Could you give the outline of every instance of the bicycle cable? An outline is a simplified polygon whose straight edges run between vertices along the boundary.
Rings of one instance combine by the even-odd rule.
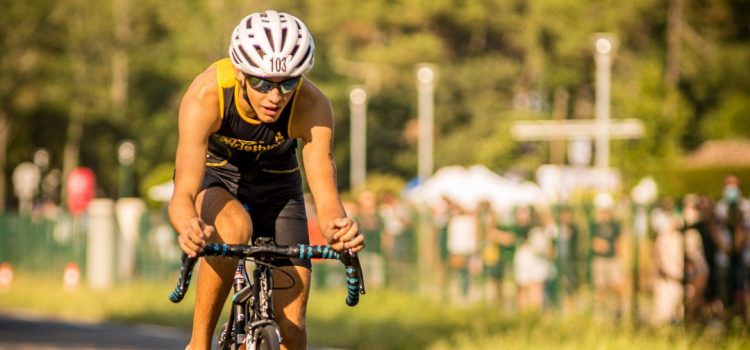
[[[295,280],[292,274],[282,269],[278,266],[269,263],[258,261],[255,259],[246,259],[253,262],[254,264],[263,265],[267,267],[273,271],[278,271],[282,273],[288,277],[291,282],[291,286],[279,287],[273,286],[272,289],[275,290],[285,290],[294,288],[296,284]],[[276,281],[276,279],[273,280]]]

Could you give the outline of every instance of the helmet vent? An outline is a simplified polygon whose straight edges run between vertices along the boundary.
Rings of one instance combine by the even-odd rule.
[[[266,36],[268,39],[268,41],[272,49],[273,50],[275,51],[276,49],[271,30],[270,30],[266,28],[265,30],[266,34]]]
[[[312,46],[308,46],[308,48],[304,56],[306,58],[304,59],[299,61],[298,65],[297,66],[299,67],[306,63],[306,62],[312,53]]]
[[[253,61],[249,54],[244,50],[244,47],[240,46],[239,45],[239,49],[241,53],[245,59],[245,61],[254,67],[258,67]]]

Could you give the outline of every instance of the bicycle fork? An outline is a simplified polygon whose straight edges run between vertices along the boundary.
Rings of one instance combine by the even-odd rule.
[[[245,301],[241,295],[248,291],[251,288],[247,288],[247,282],[244,275],[245,271],[245,261],[240,258],[235,272],[233,282],[233,289],[234,291],[232,301],[232,311],[231,309],[232,317],[229,319],[232,319],[234,323],[235,337],[235,343],[239,348],[239,345],[244,343],[247,335],[245,333],[246,318]]]

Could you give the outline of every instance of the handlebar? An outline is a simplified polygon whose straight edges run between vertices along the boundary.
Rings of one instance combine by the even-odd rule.
[[[358,303],[360,294],[366,294],[362,270],[357,255],[348,251],[341,253],[326,245],[315,245],[299,244],[295,246],[260,245],[242,245],[213,243],[206,245],[199,251],[197,256],[191,258],[183,253],[182,258],[182,265],[175,290],[170,293],[169,298],[173,303],[178,303],[184,298],[190,283],[194,266],[200,256],[220,256],[228,258],[252,258],[263,257],[276,258],[325,259],[340,260],[345,266],[347,290],[346,304],[353,307]]]

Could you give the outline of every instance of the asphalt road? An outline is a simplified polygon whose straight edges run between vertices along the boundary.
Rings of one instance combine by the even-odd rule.
[[[50,319],[18,313],[0,312],[0,350],[27,350],[90,349],[184,349],[189,337],[186,332],[159,326],[129,326],[105,323],[84,323]]]

